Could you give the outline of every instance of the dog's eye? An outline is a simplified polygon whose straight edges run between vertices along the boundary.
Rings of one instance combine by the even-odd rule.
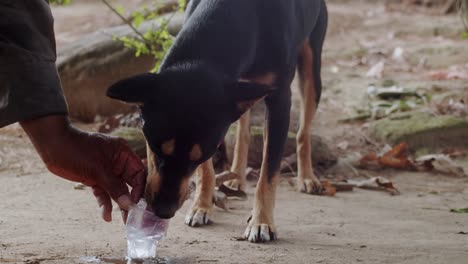
[[[169,140],[168,140],[161,144],[161,150],[163,154],[169,156],[173,154],[175,149],[175,144],[176,142],[174,138]]]
[[[203,153],[200,145],[198,144],[194,144],[190,152],[189,157],[191,161],[197,161],[201,159],[203,155]]]

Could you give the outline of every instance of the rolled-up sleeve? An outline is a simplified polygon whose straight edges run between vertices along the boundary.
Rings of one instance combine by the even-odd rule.
[[[55,64],[56,56],[53,26],[53,20],[50,10],[45,0],[0,0],[0,127],[20,121],[48,115],[67,113],[67,107],[61,86],[59,76]]]

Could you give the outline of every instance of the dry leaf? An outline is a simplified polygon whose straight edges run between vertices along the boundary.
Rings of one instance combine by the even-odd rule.
[[[218,191],[222,192],[223,193],[228,197],[235,197],[243,200],[247,199],[247,195],[244,191],[238,190],[233,189],[226,186],[226,185],[223,184],[218,187]]]
[[[383,177],[379,176],[380,177],[374,177],[366,180],[358,181],[352,180],[348,180],[347,182],[354,185],[356,187],[365,189],[378,190],[382,190],[387,191],[392,195],[396,195],[401,193],[396,189],[391,181]]]
[[[386,157],[405,158],[406,158],[406,152],[408,148],[408,144],[404,142],[397,145],[393,148],[387,152],[382,156]]]
[[[339,143],[338,142],[337,146],[339,149],[344,150],[348,149],[349,146],[349,142],[347,141],[343,141]]]
[[[416,165],[419,169],[426,170],[434,170],[443,173],[453,175],[459,177],[465,177],[466,175],[464,171],[463,167],[457,165],[449,156],[442,154],[436,155],[427,155],[420,157],[416,160]]]
[[[379,79],[383,78],[384,70],[385,66],[385,62],[382,60],[374,65],[370,68],[366,75],[366,77]]]
[[[393,52],[391,58],[392,56],[392,59],[400,63],[405,63],[406,61],[404,57],[404,52],[403,48],[400,47],[396,47]]]
[[[401,143],[392,148],[387,151],[382,155],[378,155],[372,152],[368,154],[361,158],[360,163],[361,167],[366,168],[378,168],[385,167],[399,169],[413,169],[414,167],[413,163],[408,159],[407,155],[407,151],[408,147],[407,143]]]
[[[333,184],[326,180],[322,181],[321,182],[323,190],[321,193],[321,195],[329,196],[333,196],[335,195],[337,191],[336,187],[332,185]]]
[[[433,71],[429,73],[430,77],[434,80],[444,80],[463,79],[468,79],[468,71]]]
[[[223,193],[217,190],[216,190],[214,194],[213,201],[216,206],[223,209],[227,211],[228,209],[228,205],[227,207],[228,200],[226,194]]]

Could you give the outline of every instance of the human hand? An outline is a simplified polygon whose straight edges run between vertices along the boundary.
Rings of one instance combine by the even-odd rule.
[[[112,199],[118,204],[122,211],[122,216],[125,223],[128,209],[141,198],[144,190],[146,175],[145,169],[140,159],[128,146],[124,140],[111,137],[101,134],[84,132],[74,128],[70,124],[66,116],[48,116],[42,118],[20,122],[36,148],[49,171],[61,177],[72,181],[79,182],[91,187],[99,205],[102,209],[102,218],[106,221],[112,221]],[[127,184],[133,187],[129,195]]]

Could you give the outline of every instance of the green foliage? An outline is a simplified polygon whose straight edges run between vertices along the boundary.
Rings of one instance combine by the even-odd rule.
[[[71,0],[50,0],[49,3],[52,4],[63,5],[67,5],[71,3]]]
[[[172,37],[167,30],[167,26],[168,20],[162,21],[160,29],[155,30],[151,30],[141,35],[144,37],[121,37],[116,39],[124,44],[124,46],[134,50],[135,52],[135,56],[138,57],[142,55],[152,55],[155,59],[155,65],[151,71],[155,73],[158,69],[162,60],[169,49],[173,42],[173,38]]]
[[[111,9],[133,29],[137,33],[137,37],[120,37],[115,39],[122,42],[124,46],[129,48],[135,51],[135,56],[138,57],[142,55],[152,55],[155,59],[155,65],[151,71],[155,73],[158,69],[163,58],[173,43],[173,38],[167,30],[167,26],[172,17],[165,19],[161,19],[159,28],[148,31],[144,33],[139,31],[138,29],[144,21],[148,21],[160,17],[159,11],[161,6],[152,7],[142,6],[139,11],[136,11],[131,14],[130,19],[124,18],[125,10],[123,7],[113,7],[108,5]],[[185,8],[186,4],[186,0],[179,0],[177,8],[174,11],[182,12]]]
[[[178,1],[179,5],[179,12],[183,12],[185,9],[187,4],[187,0],[180,0]]]

